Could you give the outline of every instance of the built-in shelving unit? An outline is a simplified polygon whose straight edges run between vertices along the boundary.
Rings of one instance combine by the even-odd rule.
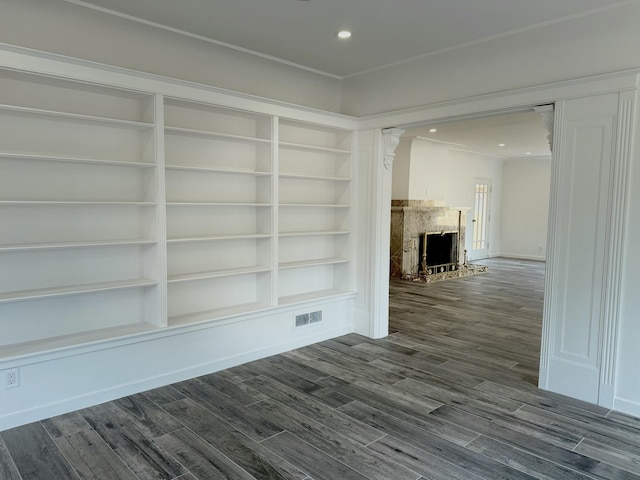
[[[272,297],[273,231],[274,208],[272,117],[173,99],[166,99],[164,104],[167,219],[168,304],[169,326],[212,319],[238,312],[245,312],[270,306]]]
[[[158,275],[157,186],[153,95],[3,70],[0,74],[0,322],[0,351],[31,351],[41,346],[74,344],[76,338],[108,330],[113,337],[138,325],[159,326],[158,285],[164,280]]]
[[[347,130],[167,96],[7,70],[0,74],[0,358],[104,340],[137,333],[225,319],[281,306],[346,294],[352,290],[351,223],[353,134]]]
[[[279,251],[278,304],[288,304],[348,292],[351,288],[350,262],[351,252],[351,220],[352,134],[342,130],[282,119],[279,124]]]

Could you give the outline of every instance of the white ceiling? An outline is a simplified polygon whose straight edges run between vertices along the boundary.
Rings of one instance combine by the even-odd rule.
[[[209,41],[337,78],[352,76],[419,57],[445,53],[454,49],[581,16],[627,4],[625,0],[304,0],[63,0],[71,3],[104,11],[205,39]],[[413,135],[453,144],[456,148],[501,157],[523,157],[528,151],[533,156],[549,156],[547,133],[538,114],[533,111],[445,123],[407,130],[406,135]],[[337,39],[336,34],[341,28],[353,31],[353,37],[346,41]],[[427,132],[436,126],[438,133]]]
[[[72,3],[107,10],[211,40],[338,78],[357,74],[411,59],[430,55],[585,15],[628,2],[615,0],[235,0],[64,0]],[[354,34],[349,41],[338,40],[335,35],[340,29],[350,29]]]
[[[533,111],[527,111],[454,121],[443,123],[436,123],[424,126],[407,129],[403,136],[417,136],[437,142],[445,143],[456,149],[504,158],[535,157],[547,157],[551,154],[547,138],[548,132],[544,125],[540,114]],[[437,132],[429,132],[431,128],[436,128]],[[503,147],[498,146],[503,143]]]

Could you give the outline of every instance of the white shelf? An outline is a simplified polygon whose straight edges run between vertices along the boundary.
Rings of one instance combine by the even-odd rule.
[[[299,261],[287,262],[280,263],[278,268],[282,270],[289,269],[305,267],[323,265],[332,265],[337,264],[348,263],[350,259],[338,258],[333,258],[315,259],[311,259]]]
[[[263,203],[246,203],[218,202],[167,202],[166,205],[169,206],[197,206],[236,207],[269,207],[273,204]]]
[[[147,129],[155,127],[149,123],[124,120],[102,117],[48,110],[26,107],[7,105],[0,105],[0,112],[16,113],[42,117],[50,117],[77,122],[99,124],[125,128]]]
[[[208,321],[213,320],[221,320],[227,318],[249,313],[268,309],[271,306],[266,304],[256,302],[237,305],[230,307],[226,307],[191,313],[190,314],[170,316],[168,320],[169,326],[176,326]]]
[[[20,153],[0,152],[0,159],[13,159],[29,161],[44,161],[68,163],[93,164],[98,165],[105,165],[122,166],[140,168],[154,168],[157,166],[153,163],[145,162],[131,162],[121,161],[103,160],[69,157],[41,155],[32,155]]]
[[[193,136],[216,138],[235,142],[256,144],[259,145],[267,145],[271,144],[271,140],[253,137],[249,137],[237,135],[201,130],[188,128],[165,126],[165,133],[167,134]]]
[[[306,208],[310,207],[323,208],[344,208],[346,209],[351,207],[350,205],[336,204],[325,204],[303,203],[280,203],[279,206],[282,207],[299,207]]]
[[[47,298],[91,293],[105,291],[146,287],[155,286],[159,283],[145,278],[140,279],[126,280],[110,282],[104,282],[88,284],[57,287],[4,293],[0,293],[0,303],[12,302]]]
[[[22,251],[35,250],[59,249],[72,248],[95,247],[125,246],[150,245],[157,244],[158,243],[154,240],[139,239],[141,240],[122,240],[100,241],[72,242],[67,242],[32,244],[0,245],[0,252]]]
[[[166,165],[166,170],[178,170],[205,173],[228,174],[235,174],[257,176],[270,176],[271,172],[256,171],[239,169],[235,170],[231,169],[214,168],[200,167],[188,166],[170,165]]]
[[[4,200],[0,202],[0,206],[43,206],[47,205],[60,206],[139,206],[146,207],[155,206],[156,202],[128,202],[106,201],[38,201],[20,200],[12,201]]]
[[[337,289],[326,289],[307,293],[280,297],[278,303],[280,305],[288,305],[310,301],[352,294],[350,291]]]
[[[280,173],[278,177],[282,178],[306,180],[332,181],[330,182],[347,182],[351,181],[351,178],[340,177],[334,176],[327,176],[311,175],[288,173]]]
[[[348,155],[352,152],[350,150],[312,145],[287,142],[279,142],[279,146],[282,148],[298,150],[310,151],[330,153],[337,154]]]
[[[266,272],[272,270],[268,267],[260,266],[253,266],[251,267],[235,268],[202,272],[184,274],[172,275],[168,276],[168,282],[171,283],[199,280],[248,274]]]
[[[288,232],[280,232],[279,235],[281,237],[288,237],[309,236],[320,236],[327,235],[325,236],[338,235],[349,235],[350,233],[349,231],[337,230],[332,231],[310,231]]]
[[[167,243],[184,243],[205,242],[210,241],[233,240],[254,239],[258,239],[269,238],[272,236],[268,234],[229,234],[227,235],[197,236],[192,237],[172,238],[167,239]]]
[[[121,338],[143,333],[156,331],[157,327],[144,322],[137,323],[114,327],[91,330],[86,332],[50,337],[45,339],[0,346],[0,360],[8,358],[17,358],[31,354],[57,351],[80,345],[86,345],[108,340],[115,338]]]

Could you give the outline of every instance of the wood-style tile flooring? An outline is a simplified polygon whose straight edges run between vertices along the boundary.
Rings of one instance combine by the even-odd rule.
[[[544,263],[492,259],[487,274],[430,284],[392,282],[390,294],[391,336],[377,342],[357,335],[349,335],[280,355],[0,433],[0,479],[126,479],[234,479],[362,480],[593,479],[640,478],[640,420],[536,389],[541,325]]]

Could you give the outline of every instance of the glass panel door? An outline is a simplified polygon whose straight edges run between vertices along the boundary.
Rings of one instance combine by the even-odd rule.
[[[488,257],[489,241],[489,228],[490,216],[489,211],[491,188],[491,182],[488,180],[483,180],[477,179],[475,185],[475,204],[473,218],[473,227],[472,248],[471,257],[472,259]]]

